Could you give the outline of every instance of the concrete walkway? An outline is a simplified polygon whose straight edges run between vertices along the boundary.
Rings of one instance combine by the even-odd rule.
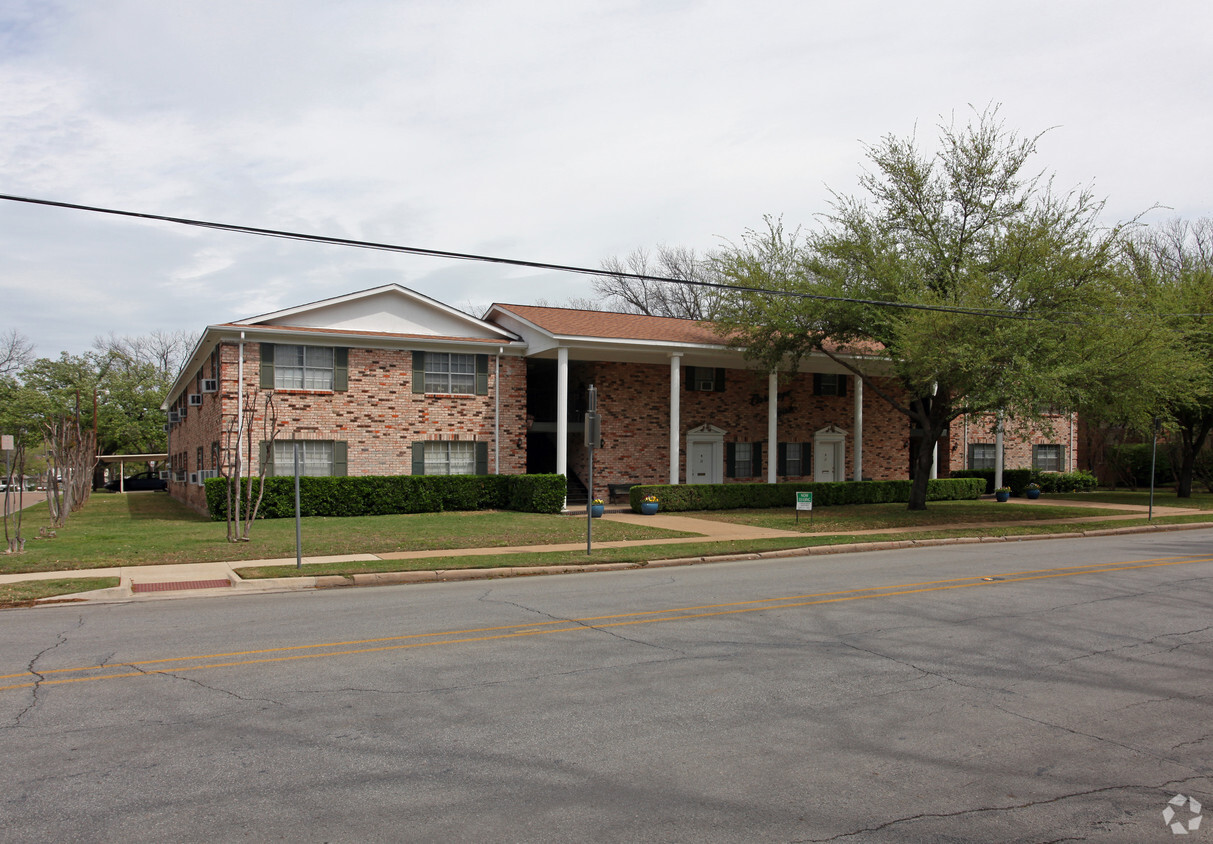
[[[1125,516],[1094,512],[1089,517],[934,525],[925,527],[810,532],[757,527],[683,515],[640,516],[621,506],[610,506],[602,519],[695,534],[676,538],[594,542],[595,549],[715,542],[840,536],[891,535],[928,530],[974,529],[973,537],[856,543],[792,548],[778,551],[658,560],[642,563],[610,563],[477,569],[450,569],[341,576],[326,575],[244,580],[235,569],[296,564],[295,558],[106,568],[0,575],[0,584],[51,579],[119,577],[119,587],[46,599],[39,603],[90,602],[116,602],[160,598],[223,596],[393,583],[432,582],[681,565],[718,560],[753,559],[974,542],[1013,541],[1213,527],[1213,512],[1208,523],[1164,526],[1152,525],[1082,532],[1083,522],[1139,519],[1150,509],[1145,506],[1066,501],[1066,506],[1087,507],[1093,511],[1110,510],[1133,511]],[[549,545],[475,548],[302,557],[303,566],[339,562],[420,559],[585,550],[585,541]],[[1049,525],[1073,524],[1075,532],[1006,538],[981,536],[978,532],[986,528],[1025,525]],[[1200,509],[1154,506],[1154,514],[1159,517],[1198,514]],[[1013,499],[1008,506],[1030,507],[1058,503]]]

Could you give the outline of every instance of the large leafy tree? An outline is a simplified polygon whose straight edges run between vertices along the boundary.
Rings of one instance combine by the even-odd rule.
[[[1167,365],[1149,373],[1156,384],[1150,406],[1142,408],[1135,421],[1140,429],[1146,413],[1155,415],[1175,435],[1179,453],[1178,497],[1190,497],[1197,458],[1213,429],[1213,220],[1205,219],[1194,222],[1175,220],[1153,229],[1137,232],[1126,248],[1127,263],[1140,287],[1140,295],[1149,303],[1163,328],[1160,334],[1171,342]]]
[[[767,369],[784,369],[810,354],[823,354],[865,380],[865,384],[906,418],[917,444],[909,509],[924,509],[934,447],[954,419],[963,414],[1005,411],[1022,419],[1037,419],[1051,407],[1073,407],[1085,401],[1099,379],[1131,371],[1107,335],[1124,336],[1123,302],[1116,261],[1121,229],[1100,226],[1102,204],[1087,190],[1056,193],[1049,179],[1024,173],[1040,136],[1023,138],[1005,128],[995,109],[979,114],[966,126],[941,125],[936,151],[925,152],[914,138],[887,137],[866,150],[870,166],[859,178],[865,196],[836,195],[820,229],[787,231],[779,220],[768,218],[766,231],[751,231],[720,255],[721,274],[742,287],[779,290],[791,295],[748,293],[732,296],[718,321],[722,331]],[[1093,335],[1106,341],[1089,347]]]

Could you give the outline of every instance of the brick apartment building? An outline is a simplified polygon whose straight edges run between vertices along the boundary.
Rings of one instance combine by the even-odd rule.
[[[603,440],[594,455],[595,494],[604,497],[608,484],[906,478],[913,439],[907,421],[859,380],[822,355],[805,360],[797,373],[758,372],[740,352],[725,345],[708,324],[687,320],[496,303],[481,320],[398,285],[389,285],[225,324],[208,326],[163,405],[169,415],[170,493],[198,510],[205,506],[201,482],[240,461],[246,473],[292,474],[296,443],[307,474],[348,475],[558,472],[569,476],[574,491],[587,478],[584,416],[587,387],[596,386]],[[985,460],[986,426],[958,421],[936,460],[939,472]],[[1073,449],[1055,441],[1033,443],[1007,437],[1007,466],[1043,445],[1040,455],[1070,465]],[[271,397],[277,433],[271,446],[265,433],[266,399]],[[242,414],[251,420],[238,440],[236,423]]]

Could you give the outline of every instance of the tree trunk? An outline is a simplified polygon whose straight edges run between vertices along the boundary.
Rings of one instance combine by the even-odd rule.
[[[1194,477],[1196,459],[1209,433],[1213,423],[1204,423],[1197,426],[1191,426],[1185,425],[1181,427],[1181,463],[1178,475],[1177,498],[1190,498],[1192,493],[1192,485]]]
[[[922,438],[916,457],[908,506],[908,510],[927,510],[927,493],[934,456],[935,446],[938,440],[938,436],[931,437],[928,430],[928,435]]]

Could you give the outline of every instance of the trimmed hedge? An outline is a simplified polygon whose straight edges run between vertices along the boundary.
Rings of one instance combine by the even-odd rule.
[[[1038,483],[1043,493],[1050,493],[1080,491],[1089,491],[1096,488],[1097,480],[1091,473],[1080,470],[1065,473],[1043,472],[1031,469],[1004,469],[1003,474],[1003,483],[1011,489],[1011,494],[1018,497],[1023,495],[1026,488],[1030,483]],[[974,470],[955,470],[950,473],[952,478],[982,478],[986,481],[985,494],[994,494],[994,469],[976,469]]]
[[[1028,485],[1034,481],[1036,472],[1031,469],[1004,469],[1002,474],[1003,478],[1003,484],[1011,489],[1011,494],[1015,496],[1021,496]],[[955,470],[950,473],[951,478],[982,478],[986,482],[984,494],[993,494],[995,490],[994,483],[995,469],[971,469],[969,470]]]
[[[543,513],[560,513],[567,492],[564,475],[485,475],[417,476],[388,476],[300,477],[300,511],[302,516],[332,516],[337,517],[496,509]],[[294,477],[272,477],[265,479],[265,493],[258,518],[292,518],[294,514]],[[227,518],[226,479],[216,478],[206,480],[207,507],[212,519],[223,522]],[[242,481],[242,490],[251,482],[255,498],[259,481],[254,478]]]
[[[633,511],[639,513],[641,500],[648,495],[657,495],[662,512],[729,509],[757,509],[795,506],[797,492],[812,492],[814,507],[835,505],[909,502],[911,480],[890,480],[885,481],[780,483],[774,484],[752,483],[659,485],[636,485],[630,489],[630,504]],[[982,479],[933,479],[928,482],[927,500],[978,499],[985,485]]]
[[[1083,492],[1094,490],[1098,484],[1095,476],[1089,472],[1081,470],[1071,472],[1060,473],[1054,472],[1040,472],[1036,474],[1033,480],[1040,486],[1042,493]]]

